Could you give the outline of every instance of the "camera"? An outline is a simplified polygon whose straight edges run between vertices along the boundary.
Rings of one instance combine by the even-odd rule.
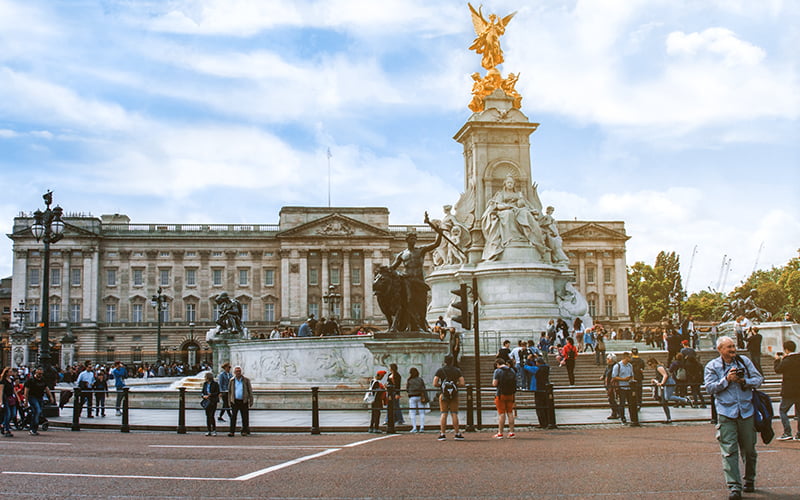
[[[784,356],[784,353],[782,352],[777,352],[776,355],[780,357]]]
[[[744,378],[745,374],[745,370],[742,368],[737,368],[735,373],[738,378]]]

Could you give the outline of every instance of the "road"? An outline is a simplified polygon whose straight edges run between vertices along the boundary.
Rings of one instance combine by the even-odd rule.
[[[0,491],[1,498],[162,498],[166,499],[259,498],[299,499],[310,498],[460,498],[550,498],[591,499],[638,498],[727,499],[721,469],[721,460],[711,424],[689,424],[676,426],[650,425],[636,429],[617,425],[521,431],[516,439],[493,440],[492,432],[468,433],[464,442],[436,440],[436,433],[385,435],[342,433],[315,436],[304,434],[255,434],[248,437],[207,437],[201,434],[133,433],[98,431],[72,432],[55,428],[36,437],[19,431],[14,438],[0,439],[0,453],[3,457]],[[800,499],[800,441],[774,442],[767,446],[759,444],[757,492],[745,498]]]

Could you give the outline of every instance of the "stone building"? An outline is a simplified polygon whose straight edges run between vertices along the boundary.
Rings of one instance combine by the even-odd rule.
[[[151,298],[160,286],[167,302],[161,317],[162,359],[195,362],[211,357],[204,333],[213,326],[218,313],[213,299],[224,290],[243,305],[243,319],[251,335],[266,334],[276,325],[298,325],[311,313],[318,318],[335,315],[344,331],[362,325],[385,327],[385,321],[372,294],[371,281],[376,266],[389,263],[404,248],[407,231],[417,232],[420,246],[432,242],[436,234],[427,226],[390,225],[388,209],[381,207],[283,207],[277,224],[135,224],[126,215],[67,215],[65,237],[51,247],[51,276],[42,276],[43,262],[42,247],[30,234],[31,216],[15,217],[12,235],[14,256],[10,305],[24,300],[30,312],[28,324],[40,321],[41,283],[50,279],[50,338],[55,342],[53,359],[58,359],[59,340],[70,331],[77,339],[75,359],[118,360],[135,363],[156,360],[158,320]],[[607,324],[628,324],[625,246],[627,238],[623,222],[560,221],[565,247],[578,280],[576,287],[587,297],[598,321]],[[335,295],[339,300],[325,300]]]

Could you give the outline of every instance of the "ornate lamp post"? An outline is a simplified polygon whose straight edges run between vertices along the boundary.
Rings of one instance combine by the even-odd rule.
[[[37,209],[34,213],[34,223],[30,229],[37,242],[42,241],[44,245],[44,264],[42,284],[42,320],[40,324],[41,337],[39,353],[39,360],[44,372],[44,377],[50,387],[54,386],[56,378],[51,362],[49,335],[49,295],[50,273],[50,245],[62,239],[65,225],[62,219],[63,210],[59,205],[51,209],[52,199],[52,192],[48,191],[43,196],[47,209],[43,212]]]
[[[329,285],[329,290],[327,294],[323,295],[323,299],[324,303],[329,305],[329,316],[332,321],[335,315],[335,312],[342,299],[342,295],[336,291],[336,285]]]
[[[152,295],[151,304],[156,311],[157,317],[157,365],[161,365],[161,335],[162,313],[165,309],[165,304],[167,300],[166,296],[162,294],[162,288],[158,287],[157,294]]]

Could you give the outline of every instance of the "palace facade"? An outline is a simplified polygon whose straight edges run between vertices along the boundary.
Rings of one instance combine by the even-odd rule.
[[[43,247],[28,230],[34,219],[25,213],[15,219],[12,235],[14,256],[10,304],[26,303],[31,352],[36,351],[43,279],[49,280],[50,337],[57,355],[65,334],[75,339],[75,359],[114,360],[136,363],[155,360],[159,320],[150,299],[160,288],[167,301],[161,313],[162,359],[198,362],[211,354],[204,335],[217,319],[216,295],[225,291],[243,305],[243,320],[251,335],[267,334],[274,326],[299,325],[307,316],[336,317],[343,331],[363,325],[387,326],[370,288],[374,269],[389,262],[406,247],[405,236],[410,230],[417,233],[419,246],[431,243],[436,235],[428,226],[389,225],[389,209],[381,207],[283,207],[277,224],[136,224],[123,214],[101,216],[67,215],[64,239],[51,246],[51,275],[43,276]],[[577,277],[576,287],[586,296],[594,321],[614,325],[629,325],[625,249],[627,238],[623,222],[583,221],[559,221],[565,248]],[[6,334],[4,361],[8,362],[9,341]]]

